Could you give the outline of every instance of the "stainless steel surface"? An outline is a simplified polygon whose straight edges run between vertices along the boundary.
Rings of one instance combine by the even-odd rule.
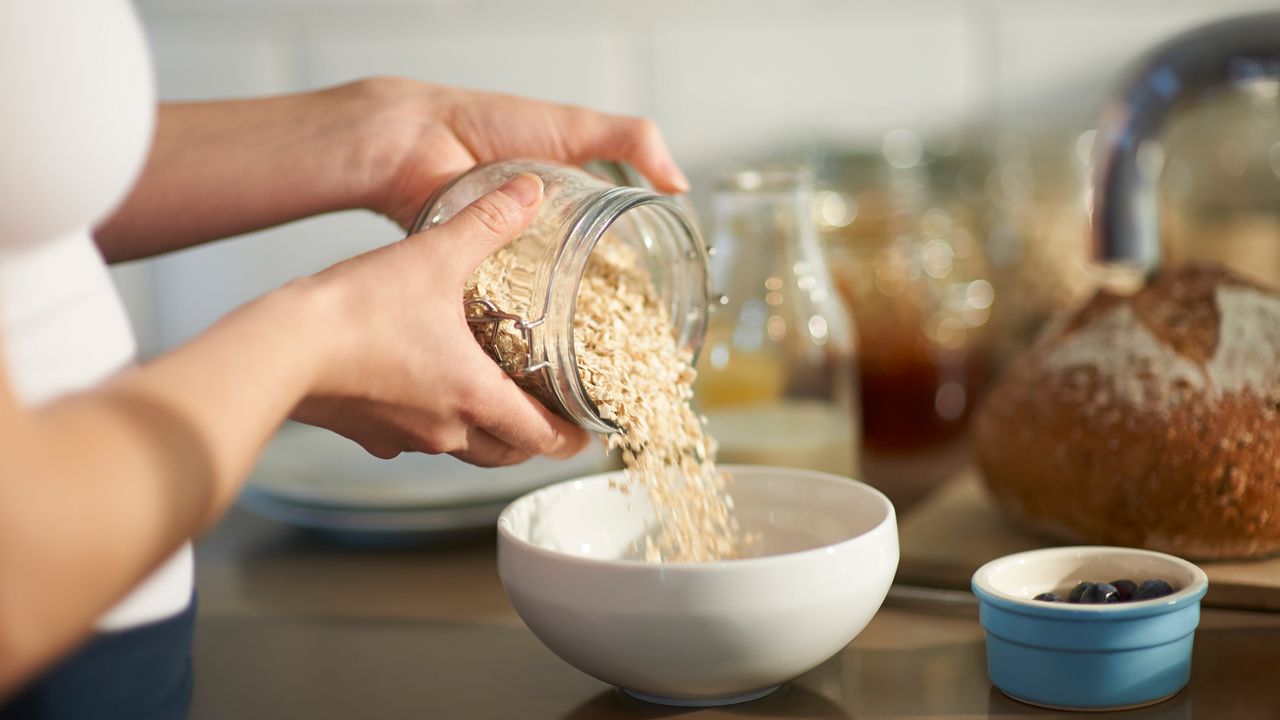
[[[933,611],[951,610],[971,612],[978,609],[978,599],[970,591],[928,587],[895,583],[891,588],[885,600],[886,606],[910,609],[912,608]]]
[[[491,536],[468,543],[398,550],[358,550],[334,545],[236,510],[198,546],[199,619],[197,633],[194,720],[301,720],[407,718],[570,720],[625,718],[967,718],[1040,718],[1051,714],[1006,698],[987,683],[982,632],[975,609],[943,603],[944,610],[887,605],[849,647],[770,696],[743,705],[695,710],[658,707],[634,700],[562,663],[525,628],[507,601],[497,576]],[[1191,686],[1170,700],[1144,710],[1102,716],[1128,720],[1280,717],[1280,695],[1275,692],[1275,660],[1280,650],[1280,614],[1206,610],[1197,638]]]
[[[1163,165],[1163,153],[1158,137],[1175,111],[1213,91],[1234,84],[1266,79],[1280,81],[1280,12],[1244,16],[1210,24],[1175,37],[1146,56],[1127,81],[1123,83],[1104,112],[1095,141],[1095,191],[1092,215],[1095,257],[1104,262],[1137,266],[1149,272],[1160,262],[1156,183]]]

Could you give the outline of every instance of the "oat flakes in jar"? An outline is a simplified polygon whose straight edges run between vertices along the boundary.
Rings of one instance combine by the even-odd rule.
[[[611,433],[618,429],[612,410],[602,408],[587,390],[578,356],[586,352],[644,352],[635,347],[628,324],[638,311],[653,323],[663,323],[691,364],[706,332],[709,297],[706,249],[690,214],[675,200],[645,188],[621,185],[637,178],[628,167],[602,164],[600,176],[576,167],[545,161],[519,160],[479,165],[442,188],[426,204],[410,231],[417,232],[443,223],[476,199],[523,172],[537,173],[544,182],[544,199],[536,217],[510,244],[484,261],[465,287],[464,300],[468,321],[481,347],[525,390],[570,421],[594,432]],[[594,378],[594,387],[608,379]]]

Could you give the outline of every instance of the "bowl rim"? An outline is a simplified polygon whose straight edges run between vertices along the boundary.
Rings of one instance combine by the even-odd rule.
[[[886,495],[873,486],[850,477],[807,469],[768,465],[718,464],[717,469],[724,471],[776,471],[831,483],[852,484],[867,492],[881,503],[886,512],[883,518],[873,527],[852,537],[837,542],[803,550],[765,556],[703,562],[668,562],[654,563],[633,559],[611,559],[579,556],[545,548],[515,535],[509,527],[514,508],[531,496],[573,483],[602,483],[619,476],[622,471],[618,470],[567,479],[532,491],[513,500],[500,514],[497,524],[499,538],[538,556],[556,561],[598,568],[610,568],[618,570],[659,572],[677,574],[700,573],[710,569],[743,571],[767,568],[771,566],[829,554],[869,542],[888,528],[896,526],[896,509]]]
[[[971,590],[982,603],[1022,614],[1058,618],[1095,619],[1113,619],[1142,617],[1167,613],[1182,607],[1198,604],[1208,589],[1208,577],[1200,567],[1182,558],[1162,552],[1120,546],[1078,545],[1035,549],[1006,555],[985,563],[972,575]],[[1006,566],[1021,562],[1034,562],[1045,557],[1082,554],[1103,555],[1120,555],[1153,558],[1168,562],[1180,567],[1191,575],[1192,581],[1182,588],[1168,596],[1147,600],[1108,604],[1079,604],[1038,601],[999,590],[990,581],[991,574]]]

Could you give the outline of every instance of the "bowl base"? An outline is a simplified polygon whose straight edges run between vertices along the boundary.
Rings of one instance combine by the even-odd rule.
[[[651,694],[620,687],[622,692],[629,696],[642,701],[654,704],[681,707],[709,707],[739,704],[755,700],[766,696],[778,690],[782,685],[775,685],[761,689],[738,694],[707,698],[678,698]]]
[[[1168,700],[1177,695],[1180,690],[1158,698],[1143,702],[1125,705],[1090,707],[1077,707],[1049,704],[1021,698],[1002,689],[997,688],[1002,694],[1013,700],[1026,705],[1058,711],[1079,712],[1111,712],[1131,710],[1152,706]]]

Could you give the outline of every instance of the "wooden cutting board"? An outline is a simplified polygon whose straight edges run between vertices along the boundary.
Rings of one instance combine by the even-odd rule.
[[[991,559],[1016,552],[1049,546],[1053,543],[1012,526],[997,510],[975,470],[966,470],[945,483],[917,505],[903,518],[900,526],[901,558],[897,579],[900,583],[938,587],[967,589],[973,572]],[[1210,586],[1204,605],[1280,611],[1280,557],[1249,562],[1199,563],[1209,577]]]

